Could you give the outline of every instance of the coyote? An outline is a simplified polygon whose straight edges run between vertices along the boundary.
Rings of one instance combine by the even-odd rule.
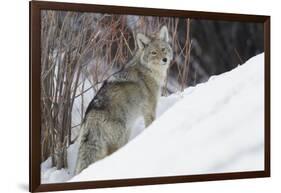
[[[154,121],[155,117],[157,102],[161,94],[161,88],[164,82],[170,62],[173,56],[172,50],[168,42],[169,38],[167,27],[163,26],[156,36],[150,37],[140,33],[136,35],[138,50],[135,55],[122,71],[116,74],[105,82],[88,106],[83,121],[78,141],[79,145],[78,154],[75,171],[76,175],[91,164],[109,155],[117,150],[128,142],[130,135],[131,128],[138,117],[143,116],[146,127]]]

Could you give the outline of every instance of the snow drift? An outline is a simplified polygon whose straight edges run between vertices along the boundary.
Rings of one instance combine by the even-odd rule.
[[[184,92],[174,94],[168,97],[161,97],[158,107],[157,118],[149,127],[143,130],[143,125],[141,121],[137,123],[132,135],[132,140],[122,148],[106,158],[91,165],[78,175],[73,177],[70,181],[85,181],[134,178],[185,175],[264,170],[264,164],[264,55],[260,54],[233,70],[210,78],[208,82],[200,84],[195,87],[187,88]],[[48,160],[41,165],[42,171],[42,183],[51,183],[68,180],[72,175],[75,163],[77,151],[77,143],[69,148],[70,169],[58,171],[53,168],[48,168]]]

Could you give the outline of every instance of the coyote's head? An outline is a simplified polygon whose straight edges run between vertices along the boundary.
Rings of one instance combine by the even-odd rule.
[[[141,33],[137,34],[137,41],[139,49],[139,51],[141,51],[140,59],[141,63],[150,69],[154,71],[165,72],[169,66],[171,59],[172,61],[173,54],[172,49],[168,42],[169,42],[169,36],[168,31],[166,26],[163,26],[155,37],[151,38],[152,37],[148,37]]]

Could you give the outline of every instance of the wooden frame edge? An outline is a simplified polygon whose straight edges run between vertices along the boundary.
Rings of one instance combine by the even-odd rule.
[[[30,132],[29,137],[29,158],[30,156],[29,165],[30,166],[29,171],[30,175],[29,180],[29,191],[34,192],[40,185],[40,147],[37,146],[40,145],[40,127],[41,123],[40,108],[40,92],[34,92],[34,88],[40,91],[40,65],[40,50],[40,33],[37,36],[36,33],[40,32],[40,8],[37,5],[37,3],[31,2],[29,3],[30,29],[30,35],[29,33],[30,38],[29,42],[30,46],[29,51],[30,49],[29,78],[29,92],[30,94],[29,99],[30,103],[29,106],[30,122],[29,128]],[[33,81],[38,79],[39,81]]]
[[[47,7],[48,9],[53,10],[59,10],[72,11],[83,10],[83,12],[93,12],[93,9],[97,9],[101,13],[119,14],[136,15],[141,15],[148,16],[148,11],[150,16],[165,16],[173,14],[173,17],[180,17],[187,14],[194,19],[220,20],[234,21],[249,22],[249,20],[252,22],[265,22],[269,16],[267,15],[252,15],[248,14],[226,13],[215,12],[199,11],[184,10],[172,9],[161,9],[155,8],[137,7],[110,5],[89,4],[83,3],[69,3],[65,2],[45,1],[31,1],[33,5],[37,6],[39,9],[43,9]]]
[[[265,96],[265,129],[264,133],[265,149],[265,166],[264,166],[267,177],[270,177],[270,171],[271,167],[270,160],[270,136],[271,132],[270,125],[270,86],[270,40],[270,16],[268,16],[264,22],[264,50],[265,56],[264,60],[265,70],[264,82],[265,82],[264,88]]]
[[[253,171],[249,172],[237,172],[231,173],[209,174],[196,175],[182,176],[175,176],[161,177],[145,178],[129,179],[115,180],[93,181],[76,182],[68,183],[45,184],[38,186],[36,192],[56,191],[59,190],[72,190],[85,189],[108,188],[118,187],[135,186],[150,185],[171,184],[178,183],[199,182],[225,180],[234,180],[256,178],[268,177],[265,171]]]

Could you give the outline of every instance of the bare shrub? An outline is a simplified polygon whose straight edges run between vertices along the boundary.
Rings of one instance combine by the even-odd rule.
[[[72,12],[54,11],[41,11],[41,18],[41,99],[42,123],[41,129],[42,153],[41,157],[43,161],[50,157],[52,158],[52,164],[59,169],[67,167],[67,147],[72,144],[75,138],[72,134],[73,128],[79,127],[80,124],[73,125],[73,114],[74,103],[79,102],[80,121],[82,121],[86,104],[85,97],[89,92],[96,93],[105,79],[117,71],[125,67],[126,63],[133,55],[136,50],[135,34],[138,32],[149,34],[154,34],[164,25],[168,26],[171,36],[171,42],[174,52],[175,60],[173,60],[168,75],[163,92],[166,95],[184,89],[187,85],[187,78],[189,70],[189,65],[191,44],[189,35],[190,19],[183,19],[167,17],[152,17],[102,14]],[[184,25],[179,26],[179,20],[184,20]]]

